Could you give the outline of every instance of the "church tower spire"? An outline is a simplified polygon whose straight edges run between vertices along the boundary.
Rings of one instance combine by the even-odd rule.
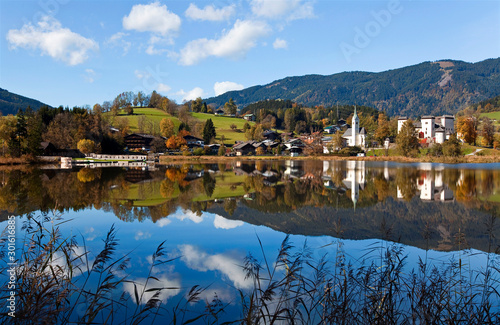
[[[359,125],[359,119],[356,112],[356,105],[354,108],[354,114],[352,120],[352,127],[351,125],[352,131],[352,140],[351,142],[353,145],[354,146],[358,145],[358,141]]]

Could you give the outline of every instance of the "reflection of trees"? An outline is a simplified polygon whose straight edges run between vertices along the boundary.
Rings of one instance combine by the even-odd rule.
[[[416,181],[418,178],[418,171],[413,169],[409,170],[410,169],[406,169],[398,168],[396,174],[396,180],[395,180],[398,190],[402,196],[404,200],[409,201],[416,195],[417,191],[417,186]]]
[[[202,179],[203,179],[203,185],[205,193],[209,198],[212,197],[216,185],[216,181],[215,179],[211,177],[210,173],[206,172],[205,172]]]
[[[377,197],[378,201],[384,201],[388,197],[390,193],[390,189],[389,182],[384,178],[383,174],[378,174],[373,181],[375,189],[376,187],[377,193]]]
[[[463,177],[458,183],[455,194],[457,201],[463,202],[467,202],[471,201],[476,197],[477,185],[475,171],[471,170],[467,170],[463,172]]]

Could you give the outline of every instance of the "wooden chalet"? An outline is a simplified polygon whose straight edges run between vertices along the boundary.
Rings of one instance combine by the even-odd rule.
[[[152,135],[143,134],[139,134],[133,133],[135,134],[131,134],[124,137],[125,144],[128,149],[137,149],[146,150],[150,149],[150,146],[152,141],[155,137]]]

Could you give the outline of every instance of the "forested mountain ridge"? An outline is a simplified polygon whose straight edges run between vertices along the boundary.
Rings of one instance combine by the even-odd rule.
[[[500,95],[500,58],[496,58],[474,63],[460,61],[446,60],[434,62],[426,62],[411,66],[377,73],[367,72],[344,72],[327,76],[319,75],[309,75],[284,78],[263,86],[255,86],[238,91],[231,91],[218,96],[206,99],[206,103],[219,107],[232,98],[240,108],[261,100],[272,99],[287,99],[308,106],[322,105],[327,107],[339,104],[353,104],[370,106],[386,112],[389,116],[404,115],[414,117],[433,114],[453,114],[471,104]]]
[[[9,92],[8,90],[0,88],[0,112],[4,115],[12,114],[16,115],[20,108],[24,110],[29,106],[34,110],[38,110],[41,106],[48,106],[40,101]]]

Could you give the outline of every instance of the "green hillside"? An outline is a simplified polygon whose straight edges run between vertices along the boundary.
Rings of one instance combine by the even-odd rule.
[[[29,106],[31,109],[36,110],[43,106],[48,106],[40,101],[12,93],[7,90],[0,88],[0,111],[2,115],[17,114],[19,109],[25,109]]]
[[[159,109],[154,108],[138,107],[134,107],[134,115],[128,115],[124,110],[120,110],[113,124],[117,126],[117,118],[119,119],[123,118],[128,120],[128,124],[130,128],[131,133],[135,133],[139,132],[139,121],[142,115],[148,123],[153,123],[155,131],[160,129],[160,123],[163,118],[170,118],[173,122],[176,129],[181,124],[177,117],[174,117],[163,111]],[[111,117],[113,113],[107,112],[105,116]]]
[[[192,113],[192,116],[198,120],[205,122],[206,120],[211,119],[216,129],[216,139],[219,140],[223,134],[225,139],[224,143],[229,144],[233,144],[237,141],[246,141],[245,134],[242,132],[243,126],[247,121],[243,119],[239,118],[229,117],[216,115],[203,113]],[[229,127],[234,123],[238,128],[234,131]],[[255,122],[247,122],[252,126]]]
[[[288,99],[306,106],[322,105],[326,107],[336,105],[353,104],[370,106],[386,112],[390,115],[405,115],[413,117],[432,114],[454,113],[473,103],[500,95],[500,58],[474,63],[447,60],[436,62],[427,62],[403,68],[376,73],[366,72],[345,72],[327,76],[321,75],[310,75],[295,77],[289,77],[261,86],[256,86],[238,91],[231,91],[216,97],[206,99],[207,104],[211,104],[217,108],[222,106],[232,97],[238,106],[242,108],[252,103],[269,99]]]

